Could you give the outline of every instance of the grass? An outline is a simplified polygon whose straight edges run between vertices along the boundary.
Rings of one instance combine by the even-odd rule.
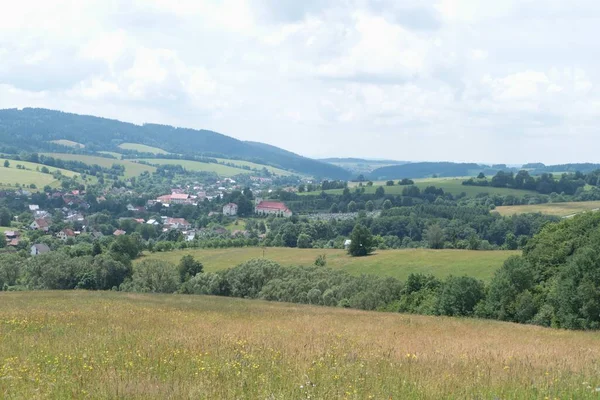
[[[576,214],[588,211],[597,211],[600,207],[600,201],[589,201],[585,202],[575,202],[551,203],[532,205],[502,206],[496,208],[495,211],[502,215],[507,216],[516,214],[531,213],[540,213],[562,217]]]
[[[145,145],[136,143],[123,143],[118,146],[118,147],[125,150],[132,150],[144,153],[161,154],[168,154],[170,153],[160,148]]]
[[[109,155],[114,157],[119,160],[123,159],[122,158],[122,154],[121,153],[105,151],[100,151],[97,153]]]
[[[230,232],[236,231],[237,230],[241,230],[239,231],[245,230],[246,226],[246,221],[243,219],[237,219],[236,221],[229,224],[224,227]]]
[[[600,334],[593,332],[570,332],[490,321],[382,313],[201,296],[129,294],[125,293],[72,291],[68,292],[0,292],[0,394],[2,398],[103,399],[400,399],[597,399],[596,387],[600,386]]]
[[[526,194],[535,194],[535,192],[531,191],[508,188],[482,187],[462,185],[462,182],[469,178],[458,178],[436,178],[414,179],[415,185],[422,190],[429,186],[434,186],[438,188],[442,188],[446,193],[450,193],[457,196],[463,192],[469,197],[473,197],[481,193],[522,196]],[[365,193],[375,193],[378,186],[383,186],[386,194],[400,195],[406,186],[395,185],[393,186],[385,186],[386,181],[374,182],[372,187],[365,187]],[[342,194],[343,189],[326,190],[326,193],[333,194]],[[304,195],[320,195],[319,190],[314,192],[304,193]],[[350,185],[351,190],[359,184],[355,183]]]
[[[277,175],[286,176],[292,175],[292,172],[288,171],[278,168],[267,165],[260,164],[247,161],[237,160],[230,159],[216,158],[217,161],[225,163],[229,163],[239,167],[249,167],[249,168],[261,170],[265,168],[270,172]]]
[[[312,265],[319,254],[327,255],[327,266],[331,268],[342,269],[354,275],[367,274],[382,276],[389,276],[404,280],[412,273],[432,274],[438,277],[444,277],[451,274],[460,276],[466,275],[487,281],[509,256],[521,254],[517,251],[485,251],[417,249],[383,250],[367,257],[350,257],[344,250],[328,249],[265,248],[265,258],[272,260],[286,266],[297,265]],[[159,259],[177,264],[184,255],[190,254],[203,263],[206,271],[215,271],[233,267],[250,259],[263,257],[263,248],[228,248],[226,249],[189,249],[170,252],[148,254],[142,258]]]
[[[189,160],[169,159],[141,159],[139,160],[144,161],[154,165],[180,165],[188,171],[201,172],[213,172],[222,177],[232,177],[241,174],[251,174],[252,172],[247,170],[213,163],[207,163]]]
[[[64,160],[73,161],[79,161],[89,165],[96,164],[103,167],[111,168],[113,164],[125,165],[125,177],[129,178],[137,176],[146,171],[153,172],[157,169],[151,166],[145,165],[130,161],[124,160],[118,160],[95,156],[74,154],[52,153],[45,153],[44,155]]]
[[[8,159],[10,166],[7,168],[3,166],[5,157],[0,160],[0,187],[14,187],[17,183],[23,186],[28,186],[34,183],[39,190],[47,185],[54,187],[59,182],[53,177],[52,173],[58,171],[65,176],[74,178],[81,177],[78,173],[69,170],[47,166],[40,164],[17,160]],[[38,171],[44,167],[48,168],[50,173],[46,174]],[[17,164],[27,168],[25,169],[17,169]],[[92,182],[95,181],[95,177],[88,177]]]
[[[59,139],[61,140],[54,140],[49,142],[68,147],[77,148],[85,148],[85,145],[82,144],[77,142],[64,139]]]

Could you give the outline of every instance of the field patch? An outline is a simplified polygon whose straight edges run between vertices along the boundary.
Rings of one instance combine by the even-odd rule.
[[[504,216],[527,213],[541,213],[556,216],[563,217],[589,211],[596,211],[600,210],[600,201],[589,201],[585,202],[575,202],[553,203],[549,203],[533,205],[527,205],[505,206],[496,207],[495,211]]]
[[[54,178],[53,173],[58,171],[65,176],[76,179],[80,178],[80,174],[69,170],[23,161],[4,158],[0,158],[0,187],[8,187],[15,188],[17,184],[27,187],[34,183],[39,190],[47,185],[53,187],[58,184],[58,180]],[[40,169],[45,168],[49,169],[49,173],[42,173]],[[3,166],[5,160],[9,160],[9,168]],[[95,177],[88,177],[88,182],[95,182]],[[26,169],[17,168],[17,165],[21,166]]]
[[[144,153],[161,154],[168,154],[170,153],[160,148],[145,145],[136,143],[123,143],[118,146],[118,147],[125,150],[131,150],[140,152]]]
[[[214,163],[207,163],[196,161],[176,159],[151,159],[140,159],[140,161],[148,162],[153,165],[181,165],[185,170],[196,172],[212,172],[221,177],[231,177],[242,174],[251,174],[254,172],[247,170]]]
[[[100,151],[97,153],[109,155],[115,158],[116,159],[120,160],[122,159],[122,155],[121,153],[105,151]]]
[[[75,148],[85,148],[85,145],[82,144],[74,141],[63,139],[59,139],[61,140],[55,140],[49,141],[52,143],[68,147]]]
[[[111,168],[113,164],[125,165],[125,177],[128,178],[138,176],[144,172],[153,172],[157,169],[155,167],[125,160],[119,160],[108,158],[95,156],[74,154],[52,153],[43,153],[47,156],[68,161],[79,161],[89,165],[93,165],[95,164],[107,168]]]
[[[292,172],[288,171],[278,168],[270,166],[247,161],[237,160],[230,159],[216,158],[216,160],[222,163],[226,163],[231,164],[237,167],[248,167],[252,169],[259,170],[259,171],[265,168],[271,173],[274,174],[284,176],[292,175]]]
[[[0,390],[4,398],[124,398],[147,399],[184,398],[215,399],[433,399],[452,398],[513,399],[562,398],[597,399],[596,387],[600,386],[597,361],[600,356],[600,335],[592,332],[570,332],[491,321],[372,312],[204,296],[158,295],[106,292],[71,291],[67,292],[0,292]]]
[[[415,249],[381,250],[372,255],[365,257],[350,257],[344,250],[330,249],[264,248],[264,258],[272,260],[285,266],[304,265],[312,265],[317,257],[322,254],[327,255],[327,267],[344,270],[354,275],[367,274],[382,276],[389,276],[404,280],[412,273],[432,274],[441,278],[451,275],[461,276],[466,275],[488,281],[510,255],[519,255],[520,251],[482,251]],[[234,267],[253,258],[263,258],[263,248],[249,248],[203,249],[190,249],[161,253],[148,254],[142,258],[166,260],[176,265],[184,255],[190,254],[203,263],[206,271],[215,271]]]

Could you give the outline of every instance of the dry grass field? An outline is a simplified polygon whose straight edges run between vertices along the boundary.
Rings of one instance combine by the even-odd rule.
[[[575,202],[551,203],[532,205],[504,206],[498,207],[494,210],[504,216],[508,216],[516,214],[531,213],[540,213],[562,217],[576,214],[588,211],[595,211],[600,209],[600,201],[589,201],[585,202]]]
[[[312,265],[319,255],[325,254],[327,258],[327,266],[331,268],[342,269],[354,275],[367,274],[382,276],[389,276],[404,280],[412,273],[419,273],[430,274],[442,278],[452,274],[456,276],[468,275],[483,280],[489,280],[506,259],[513,255],[520,255],[521,251],[480,251],[458,250],[408,249],[392,250],[380,250],[367,257],[350,257],[345,250],[328,249],[268,248],[264,248],[264,257],[285,266],[300,265]],[[139,260],[147,258],[166,260],[176,265],[184,255],[190,254],[204,264],[205,271],[210,272],[234,267],[250,259],[263,257],[263,249],[258,247],[250,248],[203,249],[190,249],[169,252],[148,254]]]
[[[597,399],[600,382],[600,333],[562,331],[490,321],[404,315],[199,296],[145,295],[108,292],[0,292],[0,398],[7,399],[309,399]]]
[[[119,160],[95,156],[74,154],[52,153],[41,153],[44,155],[67,161],[79,161],[89,165],[97,165],[108,168],[111,168],[113,164],[123,165],[125,168],[125,177],[128,178],[138,176],[144,172],[147,171],[151,173],[155,171],[156,167],[140,164],[135,162],[124,160]]]

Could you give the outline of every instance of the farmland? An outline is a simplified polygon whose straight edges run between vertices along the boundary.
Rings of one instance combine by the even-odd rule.
[[[8,159],[10,166],[7,168],[0,165],[0,187],[5,186],[10,186],[14,187],[17,183],[23,186],[36,185],[37,188],[41,188],[47,185],[54,186],[58,181],[53,177],[52,173],[59,170],[64,176],[71,177],[76,177],[80,175],[72,171],[53,167],[46,167],[51,173],[43,173],[38,171],[45,165],[28,162]],[[17,165],[22,165],[25,169],[17,169]],[[4,158],[0,161],[4,162]]]
[[[241,174],[249,174],[250,171],[242,169],[214,163],[206,163],[197,161],[173,159],[140,159],[140,161],[144,161],[154,165],[180,165],[187,170],[197,172],[213,172],[222,177],[232,177]]]
[[[52,143],[68,147],[77,148],[85,148],[85,145],[82,144],[77,142],[64,139],[59,139],[61,140],[55,140],[49,141]]]
[[[201,296],[155,295],[75,291],[69,292],[0,292],[0,392],[4,398],[121,398],[144,399],[184,398],[217,399],[313,399],[496,398],[563,398],[596,399],[599,380],[600,335],[596,333],[559,331],[530,326],[480,320],[395,314]]]
[[[504,216],[508,216],[516,214],[531,213],[540,213],[562,217],[576,214],[588,211],[595,211],[600,209],[600,201],[588,201],[586,202],[575,202],[553,203],[549,203],[533,205],[503,206],[495,208],[495,211]]]
[[[521,196],[527,194],[536,194],[532,191],[507,188],[484,187],[461,185],[466,178],[427,178],[425,179],[414,179],[415,185],[422,190],[429,186],[434,186],[454,195],[458,195],[464,192],[468,196],[473,197],[480,193],[485,193],[503,195],[514,195]],[[406,186],[395,185],[393,186],[386,186],[386,182],[374,182],[373,186],[369,187],[365,186],[365,193],[374,193],[378,186],[383,186],[386,194],[396,195],[400,195]],[[326,190],[326,193],[335,194],[342,194],[343,189]],[[304,193],[306,195],[317,195],[321,192],[315,191],[316,192]],[[350,188],[358,186],[355,183],[349,186]]]
[[[327,266],[331,268],[342,269],[354,275],[367,274],[382,276],[389,276],[404,280],[412,273],[432,274],[438,277],[444,277],[450,275],[466,275],[487,281],[509,256],[521,254],[517,251],[479,251],[457,250],[408,249],[396,250],[382,250],[368,257],[350,257],[344,250],[328,249],[266,248],[264,252],[264,257],[285,266],[298,265],[312,265],[319,254],[325,254],[327,258]],[[215,271],[233,267],[250,259],[263,257],[263,248],[229,248],[227,249],[191,249],[169,252],[149,254],[142,258],[161,259],[177,264],[182,256],[190,254],[203,263],[206,271]]]
[[[162,149],[155,147],[145,145],[136,143],[123,143],[118,146],[118,147],[125,150],[132,150],[144,153],[161,154],[169,154],[168,152]]]
[[[240,167],[248,167],[252,169],[263,170],[261,169],[265,168],[273,174],[285,176],[293,174],[291,172],[278,168],[266,165],[256,163],[247,161],[229,159],[217,158],[220,163],[228,163]]]
[[[67,161],[79,161],[89,165],[95,164],[107,168],[111,168],[113,164],[125,165],[125,177],[128,178],[138,176],[145,171],[152,172],[156,171],[154,167],[124,160],[117,160],[109,158],[94,156],[74,154],[52,153],[44,153],[43,155]]]
[[[117,159],[122,159],[122,155],[121,153],[106,151],[100,151],[97,153],[109,155]]]

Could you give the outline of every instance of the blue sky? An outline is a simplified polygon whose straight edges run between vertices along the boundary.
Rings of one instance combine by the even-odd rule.
[[[598,86],[600,70],[597,39],[600,35],[600,3],[593,1],[526,0],[493,2],[466,0],[413,1],[369,0],[320,1],[248,0],[203,1],[199,0],[47,1],[0,1],[0,107],[43,107],[120,119],[137,123],[152,122],[214,130],[240,139],[266,142],[311,157],[345,156],[407,160],[442,160],[517,163],[539,161],[550,163],[600,161],[600,92]]]

